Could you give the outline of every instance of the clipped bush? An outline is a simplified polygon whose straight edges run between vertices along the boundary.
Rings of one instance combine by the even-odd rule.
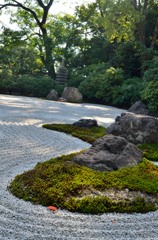
[[[105,63],[100,63],[96,64],[93,64],[86,66],[82,69],[75,70],[71,72],[70,77],[69,75],[68,86],[78,87],[76,88],[78,88],[83,81],[89,76],[94,76],[99,73],[104,73],[105,69],[109,68],[107,67],[109,66]]]
[[[124,80],[124,74],[123,69],[110,67],[111,68],[106,69],[105,68],[103,73],[94,72],[90,73],[88,77],[80,84],[80,88],[79,88],[84,97],[84,98],[89,100],[94,99],[98,100],[107,104],[114,105],[119,95],[121,85]]]
[[[37,76],[39,75],[34,76],[27,74],[23,75],[17,76],[6,76],[6,77],[1,75],[0,78],[0,92],[3,93],[14,93],[18,94],[25,95],[40,97],[45,97],[54,86],[53,82],[51,78],[47,76]]]
[[[123,107],[128,108],[135,103],[135,102],[140,100],[141,99],[140,92],[142,91],[143,87],[143,81],[142,79],[137,77],[133,77],[133,78],[128,79],[124,81],[122,85],[120,87],[120,92],[119,97],[115,99],[115,104],[121,106],[125,106]]]

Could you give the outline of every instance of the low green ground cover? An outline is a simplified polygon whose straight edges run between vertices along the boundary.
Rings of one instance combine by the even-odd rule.
[[[47,124],[43,125],[43,127],[48,129],[63,132],[69,134],[82,140],[89,143],[92,143],[97,139],[105,135],[106,129],[106,128],[102,126],[87,128],[83,128],[74,126],[71,124]]]
[[[140,150],[144,151],[143,152],[144,157],[152,161],[158,161],[158,144],[142,144],[138,146]]]
[[[71,155],[66,155],[52,159],[43,163],[38,163],[34,169],[17,176],[12,182],[9,187],[9,189],[14,195],[27,201],[37,204],[41,204],[45,206],[53,205],[57,207],[57,208],[66,209],[73,212],[78,212],[96,214],[108,212],[146,212],[156,210],[158,201],[158,168],[145,158],[137,166],[128,168],[123,168],[119,170],[110,172],[101,172],[93,170],[84,166],[81,166],[71,161],[75,154],[69,154]],[[111,190],[113,193],[121,191],[120,197],[115,196],[112,198],[106,193]],[[133,198],[129,197],[128,193],[133,193]],[[122,197],[123,193],[127,193],[124,199]],[[64,124],[61,128],[68,129]],[[93,129],[88,129],[88,131],[93,131]],[[78,135],[82,135],[80,130]],[[69,129],[72,129],[70,125]]]

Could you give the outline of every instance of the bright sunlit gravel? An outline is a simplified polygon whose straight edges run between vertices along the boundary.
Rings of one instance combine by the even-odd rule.
[[[86,215],[59,210],[55,214],[47,208],[17,199],[8,192],[7,187],[10,182],[16,175],[33,168],[38,163],[60,155],[67,154],[89,147],[90,145],[78,139],[72,137],[63,133],[48,130],[41,127],[43,123],[72,123],[82,118],[95,118],[100,125],[107,126],[114,121],[115,117],[120,114],[123,110],[107,106],[90,104],[76,104],[48,101],[35,98],[30,98],[18,96],[14,96],[0,95],[0,240],[57,240],[71,240],[75,239],[78,240],[83,239],[87,240],[91,239],[102,240],[130,240],[128,239],[147,240],[158,239],[158,211],[145,214],[114,214],[92,215]]]

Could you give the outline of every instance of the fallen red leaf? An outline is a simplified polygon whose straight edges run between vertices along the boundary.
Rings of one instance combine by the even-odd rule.
[[[57,211],[57,208],[54,206],[48,206],[48,210],[49,209],[53,211]]]

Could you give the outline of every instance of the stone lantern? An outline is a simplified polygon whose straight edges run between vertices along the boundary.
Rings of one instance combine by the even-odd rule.
[[[67,68],[65,66],[65,60],[66,59],[62,58],[62,62],[59,68],[58,69],[56,76],[56,80],[57,84],[65,86],[67,82]]]

